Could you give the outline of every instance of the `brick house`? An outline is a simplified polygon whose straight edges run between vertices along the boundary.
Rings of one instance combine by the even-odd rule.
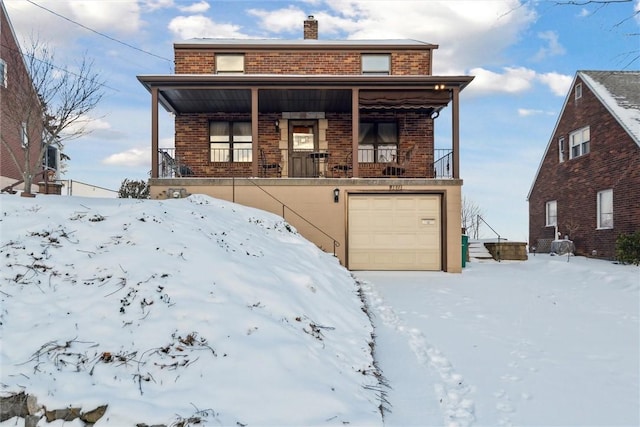
[[[474,79],[470,76],[432,76],[432,52],[438,46],[413,40],[318,40],[318,22],[310,16],[304,23],[304,40],[239,40],[197,39],[174,43],[175,74],[137,76],[152,97],[152,156],[151,197],[156,198],[182,197],[192,193],[201,193],[270,211],[283,216],[307,238],[336,256],[350,269],[461,271],[461,180],[459,174],[459,92]],[[434,148],[434,123],[441,110],[451,104],[451,147]],[[158,109],[160,105],[175,116],[175,147],[160,147],[158,139]]]
[[[7,190],[14,188],[22,190],[20,185],[23,181],[22,171],[26,170],[29,164],[34,177],[31,193],[39,191],[38,183],[48,178],[57,179],[60,156],[58,148],[54,146],[47,147],[43,163],[40,159],[40,152],[42,148],[43,120],[42,108],[35,90],[14,31],[3,2],[0,4],[0,31],[1,35],[0,58],[0,189]],[[23,150],[23,144],[29,143],[29,150]],[[45,166],[50,173],[44,176]]]
[[[573,240],[577,254],[612,259],[615,255],[615,243],[617,236],[634,232],[640,229],[640,71],[578,71],[576,75],[538,169],[528,196],[529,206],[529,243],[541,249],[558,236]]]

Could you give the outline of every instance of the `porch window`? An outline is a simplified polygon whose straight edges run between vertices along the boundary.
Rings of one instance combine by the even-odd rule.
[[[570,151],[570,158],[572,159],[589,153],[590,149],[590,130],[589,126],[582,128],[577,130],[571,133],[569,137]]]
[[[244,54],[218,54],[215,56],[216,72],[218,74],[244,74]]]
[[[597,194],[597,228],[602,229],[608,229],[613,228],[613,192],[612,188],[607,190],[599,191]]]
[[[362,74],[385,75],[391,74],[390,69],[390,62],[391,62],[389,54],[364,54],[361,56],[362,66]]]
[[[546,221],[546,226],[557,226],[557,201],[553,200],[555,201],[550,201],[546,203],[546,216],[545,223]]]
[[[384,163],[397,161],[398,138],[397,125],[395,122],[375,122],[373,123],[360,123],[359,132],[359,140],[358,161],[362,163]]]
[[[212,121],[210,124],[210,162],[252,162],[252,143],[251,122],[234,122]]]

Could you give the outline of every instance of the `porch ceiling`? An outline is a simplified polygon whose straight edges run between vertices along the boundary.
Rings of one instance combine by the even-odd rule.
[[[156,75],[152,76],[138,76],[139,81],[150,91],[154,88],[158,89],[159,102],[166,110],[177,114],[215,111],[236,112],[251,112],[251,90],[258,89],[258,110],[263,113],[268,112],[299,111],[351,112],[352,90],[356,88],[360,90],[360,108],[419,108],[433,110],[440,110],[450,103],[450,90],[442,90],[442,84],[448,89],[455,87],[463,88],[474,78],[467,76],[359,76],[320,76],[190,75]]]

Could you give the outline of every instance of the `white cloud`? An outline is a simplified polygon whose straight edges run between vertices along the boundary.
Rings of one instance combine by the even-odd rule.
[[[539,115],[547,115],[552,116],[556,114],[555,112],[542,110],[540,109],[530,109],[520,108],[517,110],[519,116],[524,117]]]
[[[563,55],[566,51],[564,47],[559,43],[558,38],[558,34],[553,31],[547,31],[539,33],[537,37],[547,42],[546,46],[539,49],[537,53],[534,57],[534,60],[538,61],[542,60],[551,56]]]
[[[569,89],[573,80],[572,76],[560,74],[555,72],[551,72],[549,73],[539,74],[537,77],[539,81],[548,86],[555,95],[560,96],[565,96]]]
[[[124,166],[133,167],[144,166],[149,164],[150,153],[148,148],[131,148],[129,150],[111,155],[104,159],[102,163],[107,165],[116,166]]]
[[[502,73],[498,73],[482,68],[475,68],[470,70],[470,74],[475,76],[474,80],[465,91],[465,93],[473,94],[500,93],[515,94],[524,92],[530,89],[536,77],[536,71],[522,67],[515,68],[505,67]]]
[[[201,2],[190,4],[192,5],[181,7],[179,7],[179,10],[186,13],[202,13],[207,11],[210,7],[209,3],[205,1],[199,1]]]
[[[141,24],[140,17],[140,9],[137,0],[121,0],[114,2],[101,2],[90,0],[77,0],[68,2],[70,8],[75,20],[79,22],[83,25],[98,31],[107,31],[110,33],[131,33],[135,32],[139,29]]]
[[[168,26],[169,30],[180,39],[203,38],[247,38],[247,35],[240,32],[240,26],[231,24],[220,24],[202,15],[196,15],[192,16],[179,16],[172,19]]]
[[[635,16],[636,22],[638,22],[640,25],[640,0],[636,0],[636,3],[634,7]]]

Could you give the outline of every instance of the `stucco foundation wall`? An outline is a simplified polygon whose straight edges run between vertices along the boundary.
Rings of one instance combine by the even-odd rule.
[[[390,179],[340,179],[334,178],[318,179],[209,179],[186,178],[169,180],[151,179],[151,199],[166,199],[175,196],[184,197],[190,194],[203,194],[271,212],[281,216],[292,225],[304,236],[329,253],[334,253],[334,238],[338,243],[335,252],[341,263],[345,266],[347,249],[347,202],[349,195],[368,193],[401,194],[405,193],[440,194],[442,199],[442,246],[444,250],[442,264],[445,271],[456,273],[461,272],[461,222],[460,217],[462,180]],[[334,203],[334,191],[337,187],[339,191],[339,201]],[[309,223],[300,218],[305,218]]]

